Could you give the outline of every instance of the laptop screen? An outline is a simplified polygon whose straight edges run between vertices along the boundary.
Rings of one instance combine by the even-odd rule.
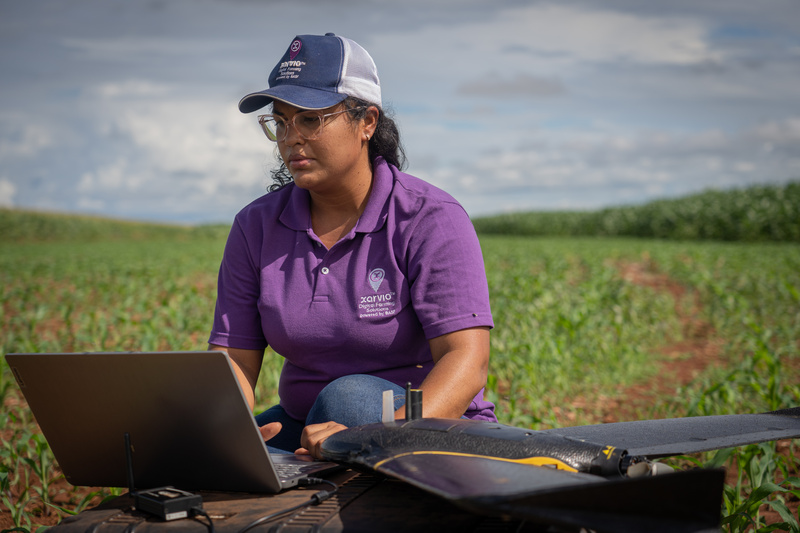
[[[117,487],[128,487],[125,434],[130,435],[133,476],[136,489],[171,485],[187,489],[258,492],[277,492],[282,488],[226,353],[216,351],[204,352],[110,353],[55,353],[7,354],[6,358],[25,398],[68,481],[74,485]]]

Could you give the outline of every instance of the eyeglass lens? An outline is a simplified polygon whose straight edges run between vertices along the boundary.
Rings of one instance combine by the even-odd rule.
[[[322,123],[322,117],[319,113],[311,111],[298,113],[292,117],[291,123],[297,133],[304,138],[308,140],[314,139],[319,133]],[[285,139],[288,129],[287,120],[278,116],[273,115],[265,117],[261,122],[265,133],[270,140],[277,141],[281,141]]]

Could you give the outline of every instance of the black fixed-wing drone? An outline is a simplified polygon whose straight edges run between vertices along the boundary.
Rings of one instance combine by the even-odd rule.
[[[651,460],[800,436],[800,407],[759,414],[711,416],[614,423],[536,431],[479,421],[424,418],[374,424],[347,429],[328,438],[323,444],[324,458],[387,474],[441,497],[473,512],[519,518],[558,527],[585,528],[599,532],[642,531],[652,532],[699,531],[719,531],[724,472],[720,469],[696,469],[679,472]]]

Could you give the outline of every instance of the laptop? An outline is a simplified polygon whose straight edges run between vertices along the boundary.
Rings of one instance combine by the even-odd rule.
[[[219,351],[187,352],[122,352],[6,354],[6,360],[67,481],[78,486],[130,487],[130,477],[138,490],[167,486],[193,490],[275,493],[298,484],[300,478],[320,475],[340,467],[336,463],[315,461],[309,456],[269,454],[237,380],[227,354]],[[278,472],[288,470],[292,474],[281,477]]]

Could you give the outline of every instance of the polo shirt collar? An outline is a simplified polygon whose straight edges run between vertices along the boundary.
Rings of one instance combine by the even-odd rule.
[[[356,227],[356,232],[371,233],[381,229],[387,218],[387,211],[386,206],[392,190],[394,180],[391,168],[382,157],[377,157],[373,162],[373,180],[372,189],[365,209],[360,218]],[[279,218],[280,222],[292,230],[308,232],[311,228],[310,207],[310,196],[308,191],[292,184],[289,198]]]
[[[296,186],[293,182],[287,187],[291,187],[289,198],[279,218],[280,222],[289,228],[296,231],[307,231],[311,229],[310,208],[310,195],[306,190]]]
[[[386,222],[388,210],[387,207],[388,201],[392,191],[394,179],[392,171],[390,167],[382,157],[377,157],[373,162],[373,178],[372,189],[366,207],[359,220],[356,227],[356,232],[367,233],[371,233],[380,230]]]

